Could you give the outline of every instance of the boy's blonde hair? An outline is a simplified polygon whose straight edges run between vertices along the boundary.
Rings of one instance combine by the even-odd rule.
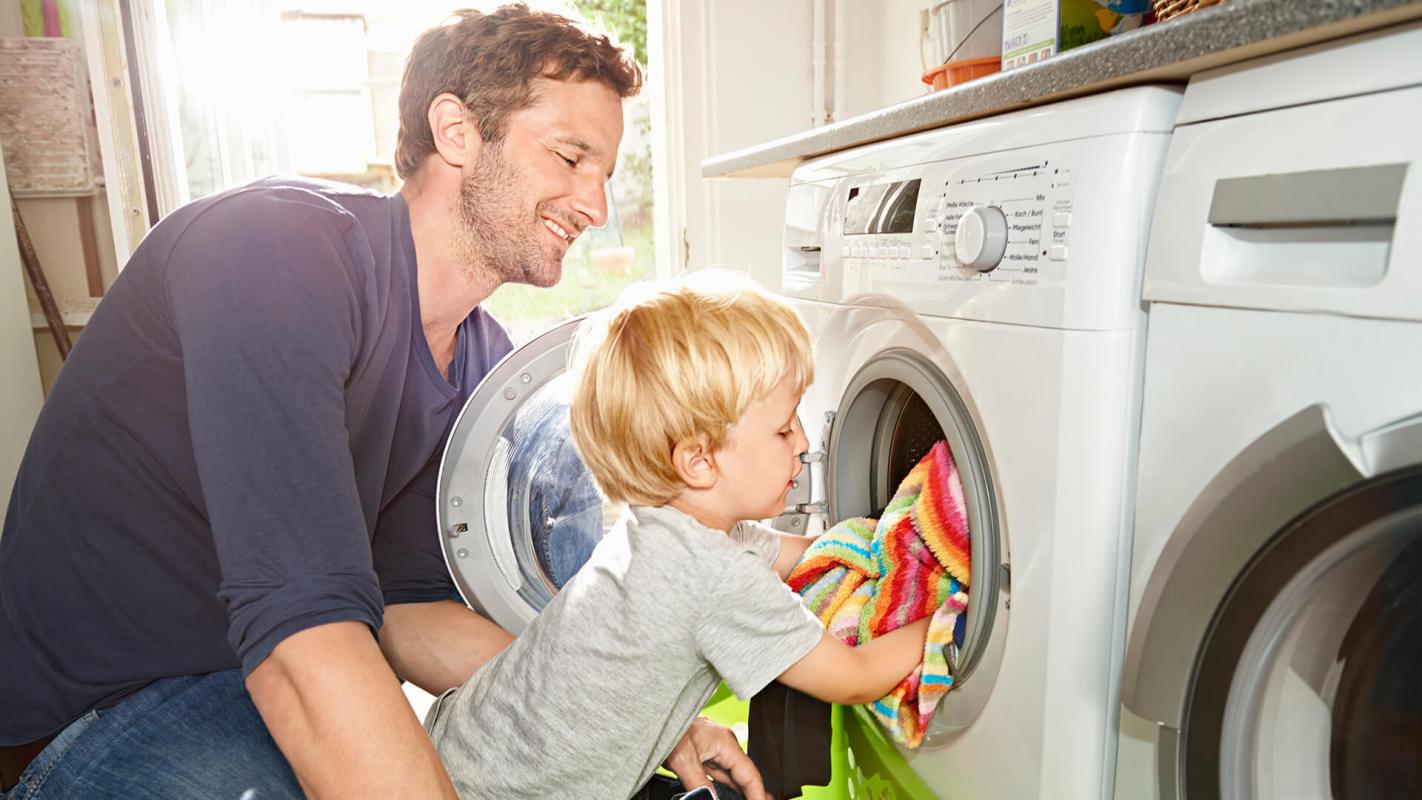
[[[609,501],[663,506],[685,488],[673,465],[672,452],[676,445],[703,437],[713,452],[724,445],[729,428],[741,418],[750,403],[769,394],[788,374],[800,392],[814,379],[810,336],[795,311],[744,276],[719,270],[705,270],[671,285],[630,287],[615,306],[589,319],[580,329],[573,362],[574,388],[570,411],[571,432],[579,454]]]

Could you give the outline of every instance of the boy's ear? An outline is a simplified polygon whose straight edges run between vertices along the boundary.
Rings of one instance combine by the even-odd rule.
[[[708,489],[715,485],[718,476],[713,454],[705,436],[700,436],[695,439],[686,440],[677,444],[673,449],[672,460],[679,479],[692,489]]]

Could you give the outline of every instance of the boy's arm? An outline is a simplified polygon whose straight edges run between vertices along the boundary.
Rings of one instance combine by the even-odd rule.
[[[751,544],[762,557],[767,557],[773,570],[782,581],[786,580],[809,546],[820,537],[796,534],[784,533],[758,521],[747,520],[740,523],[732,532],[732,537],[743,543]],[[772,551],[776,553],[773,559],[768,558],[768,554]]]
[[[808,547],[820,537],[791,534],[775,531],[774,533],[780,543],[779,552],[773,563],[772,567],[782,580],[786,580],[794,567],[803,556]]]
[[[805,656],[778,677],[782,683],[826,702],[855,705],[874,701],[887,694],[922,661],[930,618],[926,617],[911,624],[895,630],[857,647],[851,647],[825,633],[820,642]]]

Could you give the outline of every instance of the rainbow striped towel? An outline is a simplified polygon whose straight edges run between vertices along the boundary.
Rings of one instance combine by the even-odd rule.
[[[852,646],[932,614],[923,663],[886,696],[871,704],[871,709],[898,742],[910,748],[919,746],[938,701],[950,690],[953,681],[942,649],[951,641],[958,616],[966,610],[970,577],[970,547],[961,481],[946,442],[939,441],[903,480],[880,520],[856,518],[839,523],[812,544],[787,581],[833,635]]]

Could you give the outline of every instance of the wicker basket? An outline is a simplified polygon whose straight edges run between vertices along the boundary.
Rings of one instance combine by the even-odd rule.
[[[1152,0],[1152,4],[1155,15],[1157,21],[1162,21],[1220,3],[1225,0]]]

